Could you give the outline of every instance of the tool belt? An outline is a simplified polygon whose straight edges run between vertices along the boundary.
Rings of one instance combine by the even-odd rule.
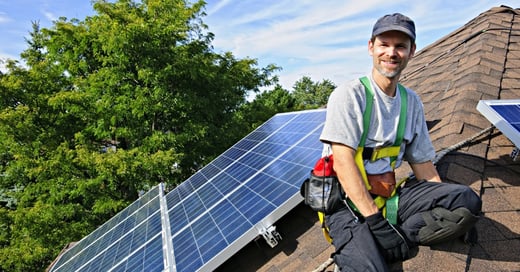
[[[379,174],[367,174],[367,178],[371,188],[369,191],[372,194],[388,198],[391,196],[396,186],[395,171],[390,171],[385,173]]]
[[[399,84],[399,90],[401,97],[401,106],[396,138],[393,145],[388,147],[380,148],[365,147],[372,111],[374,93],[366,76],[359,79],[365,88],[366,98],[366,107],[363,113],[363,131],[361,137],[360,142],[356,151],[355,161],[367,189],[371,194],[376,195],[374,202],[378,208],[382,210],[383,214],[392,225],[397,224],[398,218],[397,213],[399,197],[396,189],[409,178],[401,179],[396,185],[395,174],[393,171],[377,175],[367,175],[364,165],[364,160],[374,161],[386,157],[390,157],[390,165],[394,170],[397,157],[400,152],[401,144],[404,137],[407,108],[407,92],[405,88]],[[333,242],[329,234],[329,230],[325,223],[325,217],[329,200],[325,201],[325,196],[334,195],[333,190],[325,190],[332,187],[327,186],[327,182],[309,182],[313,176],[311,173],[311,178],[307,179],[302,185],[300,191],[305,200],[305,203],[318,212],[319,221],[321,222],[323,233],[328,242]],[[332,159],[329,164],[322,164],[328,166],[331,171],[323,171],[326,167],[320,168],[315,170],[323,169],[315,173],[324,172],[323,176],[333,176],[331,180],[337,184],[339,189],[342,189],[335,173],[333,175]],[[343,203],[347,203],[347,206],[357,210],[355,206],[348,198],[344,199],[345,194],[341,191],[341,197],[335,199],[341,199]],[[315,201],[312,191],[321,192],[321,197]],[[321,161],[329,162],[323,158],[318,161],[317,166]],[[310,205],[315,203],[322,205]],[[313,186],[315,190],[310,190]]]

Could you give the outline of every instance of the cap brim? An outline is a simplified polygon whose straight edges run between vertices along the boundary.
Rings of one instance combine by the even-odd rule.
[[[390,31],[397,31],[402,32],[406,34],[414,41],[415,41],[415,35],[408,29],[404,27],[396,25],[390,25],[390,26],[379,28],[378,31],[374,32],[373,35],[373,36],[377,36],[383,33]]]

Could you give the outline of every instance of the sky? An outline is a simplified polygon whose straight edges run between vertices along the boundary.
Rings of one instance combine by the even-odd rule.
[[[410,17],[415,21],[417,38],[416,42],[418,51],[461,27],[472,19],[493,7],[504,5],[515,8],[520,8],[520,0],[429,0],[425,1],[397,0],[269,0],[206,0],[206,15],[203,20],[215,37],[212,44],[216,53],[232,52],[235,57],[257,59],[259,68],[273,63],[283,69],[277,73],[281,84],[285,89],[292,90],[295,82],[305,76],[310,77],[314,82],[329,80],[338,85],[345,81],[366,75],[371,69],[371,59],[368,54],[367,47],[373,25],[378,18],[389,13],[400,12]],[[90,0],[0,0],[0,59],[20,59],[19,54],[27,48],[26,38],[32,29],[32,22],[38,22],[42,28],[51,28],[58,17],[75,18],[81,20],[96,14]]]

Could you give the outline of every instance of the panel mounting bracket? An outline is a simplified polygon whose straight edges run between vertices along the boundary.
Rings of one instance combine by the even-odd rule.
[[[515,147],[511,153],[510,155],[514,162],[515,161],[520,157],[520,149],[519,147]]]
[[[271,247],[272,248],[279,244],[277,243],[282,240],[282,238],[280,234],[276,231],[276,227],[273,225],[266,228],[263,228],[260,232],[260,233],[262,236]]]

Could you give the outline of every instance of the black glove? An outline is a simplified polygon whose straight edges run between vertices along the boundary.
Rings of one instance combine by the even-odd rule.
[[[405,236],[405,235],[400,232],[397,227],[392,225],[383,217],[381,212],[376,213],[376,214],[366,217],[365,220],[369,227],[376,241],[382,249],[383,256],[388,263],[406,260],[412,257],[413,253],[412,246]]]

